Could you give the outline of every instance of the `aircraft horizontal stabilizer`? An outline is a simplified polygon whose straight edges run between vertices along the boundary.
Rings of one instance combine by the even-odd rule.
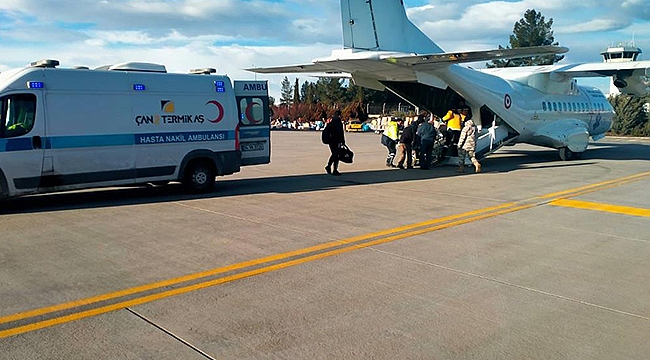
[[[497,49],[493,50],[429,54],[425,55],[414,55],[403,53],[367,51],[339,51],[331,57],[315,60],[313,64],[294,65],[275,67],[245,69],[252,72],[265,74],[282,73],[315,73],[338,74],[342,72],[338,68],[347,68],[338,64],[365,62],[369,64],[381,61],[391,64],[412,66],[418,70],[425,70],[437,68],[454,63],[462,63],[493,60],[498,59],[508,59],[535,56],[544,56],[564,53],[568,51],[567,47],[547,46],[533,47],[509,49]]]
[[[510,59],[537,56],[545,56],[566,53],[569,49],[565,47],[551,46],[540,46],[538,47],[531,47],[508,49],[499,49],[480,51],[457,52],[403,57],[390,57],[386,59],[388,61],[415,66],[418,70],[424,70],[436,68],[443,64],[476,62],[503,59]]]
[[[265,74],[286,73],[328,73],[332,72],[332,68],[318,63],[314,63],[312,64],[294,65],[275,67],[258,68],[254,68],[246,69],[248,71]]]

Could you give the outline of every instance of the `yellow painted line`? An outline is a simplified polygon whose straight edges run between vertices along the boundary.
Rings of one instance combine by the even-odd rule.
[[[578,196],[573,194],[574,193],[587,192],[600,190],[601,187],[610,185],[617,186],[627,182],[636,181],[646,177],[650,177],[650,172],[643,172],[632,175],[624,177],[606,181],[601,182],[567,190],[561,191],[539,196],[539,198],[549,199],[559,197],[569,197]]]
[[[0,338],[3,338],[97,315],[205,288],[228,282],[277,270],[354,250],[431,232],[533,207],[537,204],[516,205],[518,203],[508,203],[501,205],[477,210],[372,233],[326,243],[306,248],[222,267],[180,277],[113,292],[88,298],[16,314],[0,317],[0,324],[6,323],[109,300],[163,287],[199,279],[249,267],[302,255],[343,245],[348,246],[232,275],[133,299],[113,304],[9,329],[0,331]],[[650,176],[650,171],[541,196],[533,199],[551,199],[555,197],[551,202],[629,183]],[[383,236],[387,237],[361,243],[360,242]]]
[[[0,318],[0,324],[11,322],[83,306],[114,299],[164,287],[178,284],[245,268],[288,258],[343,245],[362,241],[377,237],[384,236],[444,222],[514,206],[514,202],[500,205],[435,219],[358,236],[326,243],[294,251],[274,255],[195,273],[175,278],[152,283],[78,300],[6,316]]]
[[[612,213],[645,217],[650,217],[650,209],[621,206],[600,203],[563,199],[560,199],[550,202],[550,205],[574,208]]]
[[[72,314],[0,331],[0,339],[53,326],[94,316],[174,296],[241,279],[282,269],[340,254],[401,239],[460,225],[521,210],[535,206],[531,204],[512,207],[493,212],[486,213],[446,223],[391,236],[359,244],[352,243],[345,247],[284,262],[212,280],[154,294]]]

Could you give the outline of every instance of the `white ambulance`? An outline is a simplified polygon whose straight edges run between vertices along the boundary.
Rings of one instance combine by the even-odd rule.
[[[0,73],[0,197],[86,188],[180,181],[192,192],[204,192],[213,189],[215,177],[239,172],[242,165],[270,163],[270,125],[267,83],[263,81],[235,81],[233,85],[227,76],[214,75],[215,69],[196,69],[187,74],[167,73],[163,65],[144,63],[126,63],[94,69],[82,68],[58,68],[57,60],[41,60],[28,67]]]

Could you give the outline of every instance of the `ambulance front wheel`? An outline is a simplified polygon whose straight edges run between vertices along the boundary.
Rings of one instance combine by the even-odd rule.
[[[196,193],[202,193],[207,192],[213,189],[215,181],[216,173],[214,166],[207,161],[203,160],[192,161],[187,167],[182,183],[190,191]]]

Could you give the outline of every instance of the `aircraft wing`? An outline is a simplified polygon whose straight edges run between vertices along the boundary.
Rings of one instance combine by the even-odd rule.
[[[613,77],[613,83],[621,93],[631,95],[644,96],[650,94],[650,61],[628,61],[630,62],[608,63],[592,63],[571,65],[557,67],[550,72],[552,78],[555,77],[562,79],[580,77]]]
[[[627,61],[629,62],[607,63],[597,63],[575,64],[569,65],[552,70],[552,73],[562,75],[567,75],[571,77],[607,77],[614,76],[620,73],[625,72],[631,73],[640,70],[644,72],[646,76],[650,76],[650,61]]]

